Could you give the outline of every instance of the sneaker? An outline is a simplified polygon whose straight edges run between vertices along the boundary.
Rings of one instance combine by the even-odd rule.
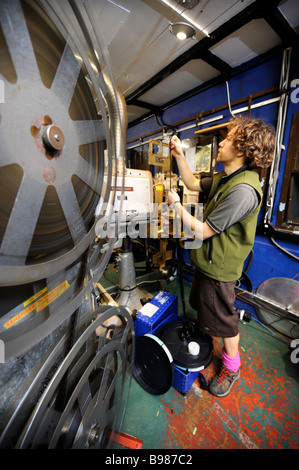
[[[222,365],[219,373],[213,377],[209,385],[209,391],[214,395],[220,397],[224,397],[228,395],[235,381],[240,378],[240,369],[235,373],[227,369]]]

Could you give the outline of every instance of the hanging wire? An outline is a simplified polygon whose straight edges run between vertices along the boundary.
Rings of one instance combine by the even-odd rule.
[[[229,86],[228,81],[226,81],[227,97],[228,101],[228,105],[230,113],[232,117],[236,117],[235,116],[232,111],[231,108],[230,97]]]

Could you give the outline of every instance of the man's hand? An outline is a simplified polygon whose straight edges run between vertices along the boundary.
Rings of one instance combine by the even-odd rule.
[[[183,149],[182,148],[182,144],[179,138],[175,135],[170,138],[170,147],[172,155],[176,158],[179,157],[184,157]]]
[[[182,144],[179,138],[175,135],[170,138],[169,144],[171,153],[176,159],[176,161],[181,178],[188,189],[192,191],[202,191],[201,184],[200,186],[200,181],[192,172],[189,167],[186,159],[184,154]]]
[[[179,196],[176,191],[174,191],[172,190],[168,192],[167,199],[169,204],[173,204],[175,202],[180,202],[180,200]]]

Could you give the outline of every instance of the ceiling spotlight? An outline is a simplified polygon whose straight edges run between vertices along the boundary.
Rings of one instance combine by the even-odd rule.
[[[181,40],[195,36],[196,32],[194,28],[192,26],[187,23],[181,22],[178,22],[174,23],[170,23],[170,24],[169,28],[171,33]]]

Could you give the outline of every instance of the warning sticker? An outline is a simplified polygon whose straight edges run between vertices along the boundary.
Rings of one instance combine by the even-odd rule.
[[[35,300],[39,297],[46,292],[47,292],[47,287],[46,287],[40,291],[36,294],[31,297],[23,303],[24,307],[25,307]]]
[[[154,305],[149,302],[140,308],[139,313],[140,313],[145,316],[152,317],[159,309],[160,308]]]
[[[40,296],[42,291],[29,299],[24,303],[24,306],[31,301],[35,300],[33,303],[13,317],[3,325],[7,329],[14,325],[23,318],[27,315],[35,310],[39,312],[54,301],[56,299],[64,292],[67,290],[70,285],[65,279],[65,281],[52,290],[41,297],[41,298],[35,301],[36,297]]]

